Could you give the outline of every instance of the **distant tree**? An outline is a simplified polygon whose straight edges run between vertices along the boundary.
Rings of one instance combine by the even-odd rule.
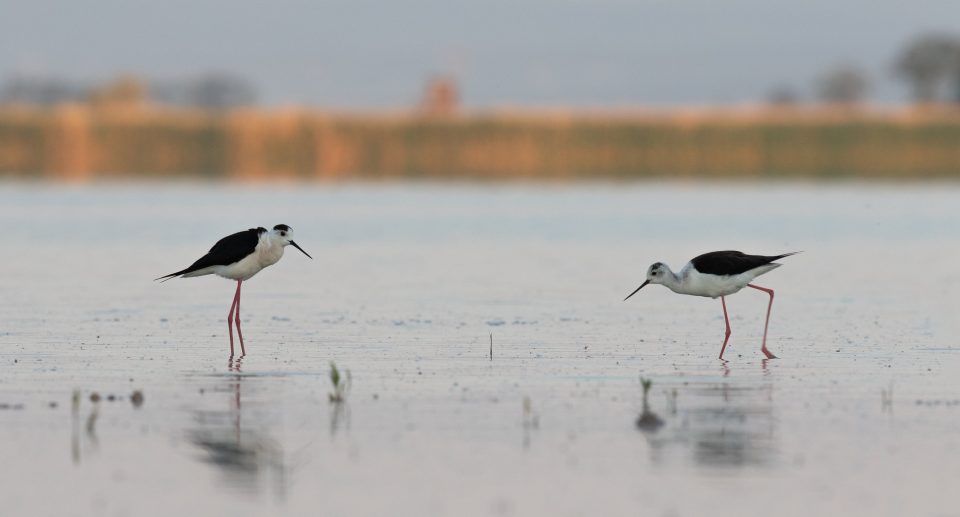
[[[825,102],[835,104],[855,104],[863,101],[869,86],[869,82],[864,71],[853,65],[841,65],[830,70],[818,80],[817,89],[818,97]]]
[[[182,93],[182,88],[179,84],[166,81],[151,80],[148,86],[148,96],[151,101],[161,104],[170,105],[179,105],[183,104]]]
[[[238,77],[224,74],[209,74],[195,80],[189,87],[189,96],[192,104],[199,107],[214,109],[221,109],[255,104],[256,100],[256,91],[250,83]]]
[[[945,34],[926,34],[918,37],[910,42],[902,52],[895,63],[895,72],[911,83],[914,100],[920,103],[937,102],[940,98],[940,93],[945,83],[960,77],[960,40],[957,36]]]
[[[221,73],[210,73],[190,80],[169,82],[156,82],[150,85],[150,97],[159,103],[215,110],[224,109],[255,104],[257,99],[256,90],[250,83],[238,77]]]
[[[785,85],[778,85],[771,90],[767,97],[769,103],[778,106],[791,106],[800,103],[800,97],[792,87]]]
[[[958,53],[957,58],[957,63],[956,67],[954,71],[953,86],[953,101],[958,104],[960,104],[960,53]]]
[[[89,89],[85,86],[77,84],[61,78],[26,76],[14,76],[6,81],[0,89],[0,103],[22,104],[48,106],[70,102],[78,102],[85,99]]]

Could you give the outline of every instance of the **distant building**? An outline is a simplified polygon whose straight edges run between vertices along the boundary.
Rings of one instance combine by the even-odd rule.
[[[455,80],[449,77],[436,77],[427,82],[420,108],[425,114],[442,116],[454,114],[459,108],[459,96],[458,87]]]

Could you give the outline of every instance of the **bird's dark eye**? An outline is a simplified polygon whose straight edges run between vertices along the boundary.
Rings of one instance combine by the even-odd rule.
[[[280,232],[281,236],[286,236],[286,232],[284,231],[282,231]]]

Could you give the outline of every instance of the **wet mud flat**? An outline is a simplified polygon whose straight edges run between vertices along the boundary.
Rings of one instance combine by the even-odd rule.
[[[351,186],[293,189],[8,186],[0,189],[0,221],[9,231],[2,254],[0,353],[0,515],[272,515],[705,515],[777,514],[782,515],[957,515],[960,508],[949,496],[959,475],[960,353],[952,260],[959,248],[955,187],[647,186],[628,187],[459,187]],[[728,247],[765,252],[804,250],[762,280],[777,291],[768,345],[781,358],[763,361],[758,348],[767,296],[744,292],[728,298],[733,334],[724,363],[715,359],[724,334],[720,302],[650,289],[623,303],[650,263],[660,260],[676,266],[697,252]],[[191,259],[238,219],[253,225],[291,224],[315,261],[291,254],[244,286],[244,330],[249,355],[229,360],[225,321],[233,286],[213,277],[156,285],[148,280]],[[717,217],[685,216],[681,206],[702,206]],[[733,194],[743,201],[733,206],[716,199]],[[338,368],[340,389],[331,382],[331,361]],[[923,274],[896,281],[921,263]]]

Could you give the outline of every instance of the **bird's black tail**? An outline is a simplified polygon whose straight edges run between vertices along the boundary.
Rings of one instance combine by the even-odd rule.
[[[802,251],[794,251],[796,252],[791,252],[775,256],[767,257],[768,258],[769,258],[771,263],[772,262],[787,257],[798,254],[804,252]]]
[[[179,276],[187,272],[188,272],[189,268],[173,273],[159,277],[154,279],[154,281],[161,280],[159,281],[164,282]]]

